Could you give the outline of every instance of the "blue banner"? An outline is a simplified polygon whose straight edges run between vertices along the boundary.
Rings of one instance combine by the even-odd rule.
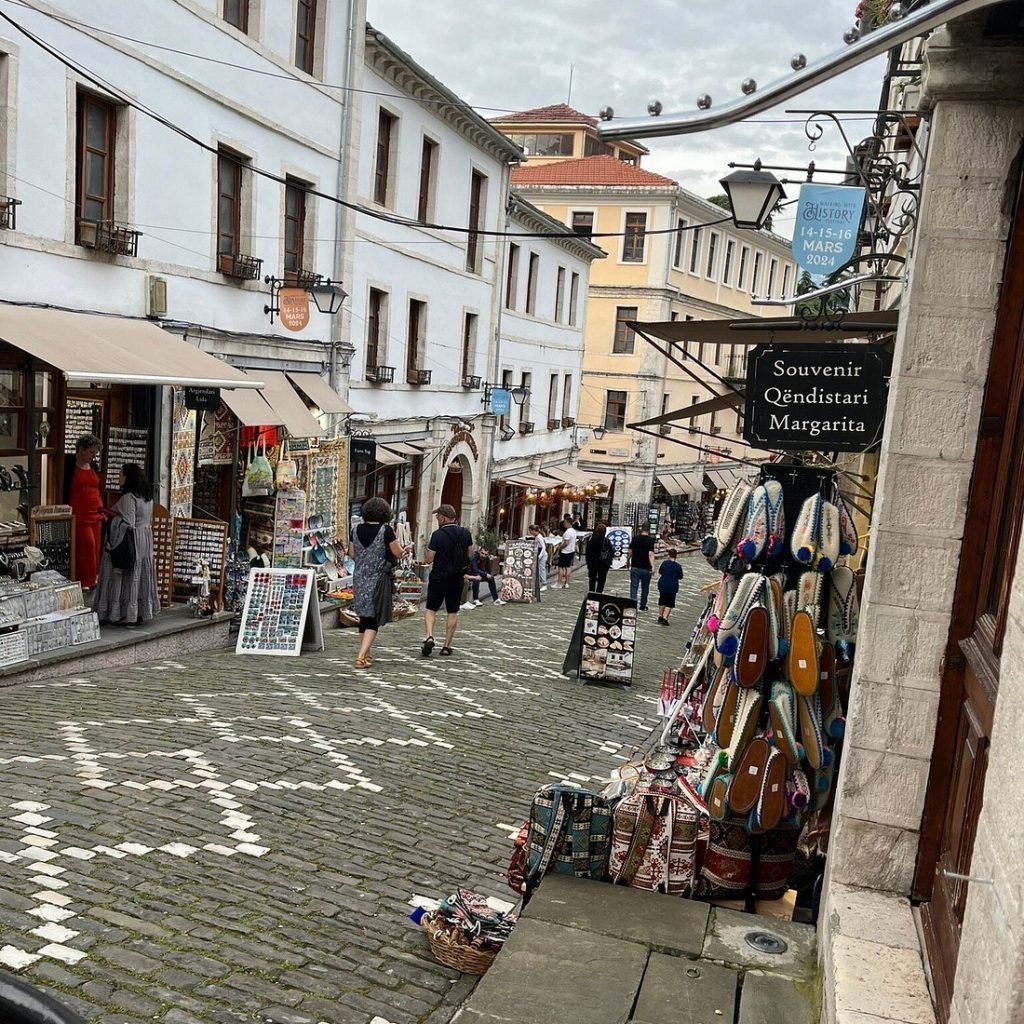
[[[847,263],[854,255],[865,199],[865,190],[859,187],[824,185],[806,183],[801,186],[792,246],[792,251],[798,266],[813,276],[829,275]]]
[[[506,389],[492,389],[490,393],[490,411],[493,415],[504,416],[508,414],[510,410],[511,398],[510,391]]]

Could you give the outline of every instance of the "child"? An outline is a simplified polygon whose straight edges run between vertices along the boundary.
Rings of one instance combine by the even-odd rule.
[[[676,596],[683,576],[682,566],[676,561],[678,551],[674,548],[670,548],[667,553],[667,558],[661,564],[659,571],[658,589],[659,595],[659,611],[658,624],[669,626],[669,617],[675,605]]]

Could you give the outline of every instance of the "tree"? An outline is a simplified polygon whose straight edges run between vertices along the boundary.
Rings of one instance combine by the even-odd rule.
[[[818,298],[796,303],[794,309],[796,315],[808,319],[823,316],[836,316],[849,310],[852,297],[849,287]],[[796,295],[806,294],[821,286],[815,283],[808,271],[804,270],[796,284]]]

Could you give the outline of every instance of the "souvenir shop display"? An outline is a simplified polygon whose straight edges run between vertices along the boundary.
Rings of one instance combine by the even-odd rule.
[[[250,449],[249,456],[243,477],[242,492],[242,497],[253,497],[268,496],[274,494],[274,473],[267,456],[267,443],[265,437],[262,433],[255,441]]]
[[[463,973],[481,975],[489,968],[509,936],[516,921],[515,913],[493,909],[484,895],[471,890],[461,888],[437,905],[437,909],[414,913],[413,918],[426,931],[433,955],[438,961]]]
[[[314,571],[307,569],[257,569],[251,569],[235,649],[236,654],[275,656],[298,656],[303,649],[322,650],[324,645],[321,628]]]
[[[226,556],[228,524],[216,521],[184,518],[174,518],[173,523],[172,597],[187,601],[196,595],[196,587],[202,585],[208,574],[209,591],[214,610],[223,607],[224,569]]]
[[[154,515],[152,522],[154,566],[156,575],[157,587],[161,608],[167,608],[172,606],[172,579],[174,531],[174,522],[170,517]]]
[[[74,560],[74,518],[70,506],[35,507],[30,515],[28,542],[42,551],[51,569],[69,577],[73,574]]]
[[[109,491],[118,491],[121,485],[120,476],[123,465],[133,463],[145,468],[148,463],[149,441],[149,432],[143,429],[110,426],[108,433],[105,455],[106,474],[105,479],[105,488]]]
[[[277,568],[298,568],[304,564],[304,543],[307,539],[305,527],[306,519],[306,496],[304,491],[293,489],[278,489],[275,498],[273,546],[273,565]]]
[[[631,526],[615,526],[608,529],[605,537],[613,550],[613,560],[610,568],[614,570],[626,568],[628,560],[628,550],[632,539],[633,531]]]
[[[536,542],[532,538],[524,540],[515,540],[507,542],[505,552],[504,572],[501,588],[501,600],[510,603],[533,603],[540,599],[540,583],[537,568],[537,555]]]
[[[637,631],[637,609],[635,601],[610,595],[591,593],[585,599],[582,620],[582,650],[577,678],[586,682],[604,682],[631,686]]]
[[[64,434],[64,453],[73,456],[76,452],[76,444],[79,437],[87,435],[102,437],[103,421],[103,401],[93,401],[67,397],[65,405]]]
[[[0,668],[64,648],[100,640],[99,618],[85,605],[81,585],[46,567],[44,562],[32,558],[30,564],[39,566],[28,578],[0,580]]]
[[[530,891],[546,870],[571,870],[616,883],[705,900],[738,900],[751,912],[760,900],[779,900],[789,890],[802,832],[825,827],[844,739],[848,681],[856,647],[859,611],[856,572],[850,562],[860,545],[856,526],[833,470],[770,462],[752,480],[739,482],[723,500],[718,516],[702,542],[702,554],[720,575],[688,640],[680,664],[664,672],[657,706],[663,725],[652,748],[618,768],[605,792],[563,799],[560,816],[548,810],[556,804],[547,788],[539,793],[510,863],[510,883],[517,892]],[[588,820],[611,820],[604,867],[599,872],[573,841],[577,826],[592,850],[594,831]],[[601,605],[592,594],[581,620],[591,650],[600,644]]]

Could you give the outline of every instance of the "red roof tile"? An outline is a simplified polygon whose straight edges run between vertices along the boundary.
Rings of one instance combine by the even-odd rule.
[[[534,166],[529,164],[513,169],[512,184],[521,186],[542,185],[674,186],[679,185],[677,181],[629,164],[614,157],[602,155],[578,159],[559,161]]]
[[[578,111],[565,104],[555,104],[548,106],[509,114],[489,119],[495,124],[518,123],[560,123],[587,124],[593,126],[598,125],[598,119]]]

